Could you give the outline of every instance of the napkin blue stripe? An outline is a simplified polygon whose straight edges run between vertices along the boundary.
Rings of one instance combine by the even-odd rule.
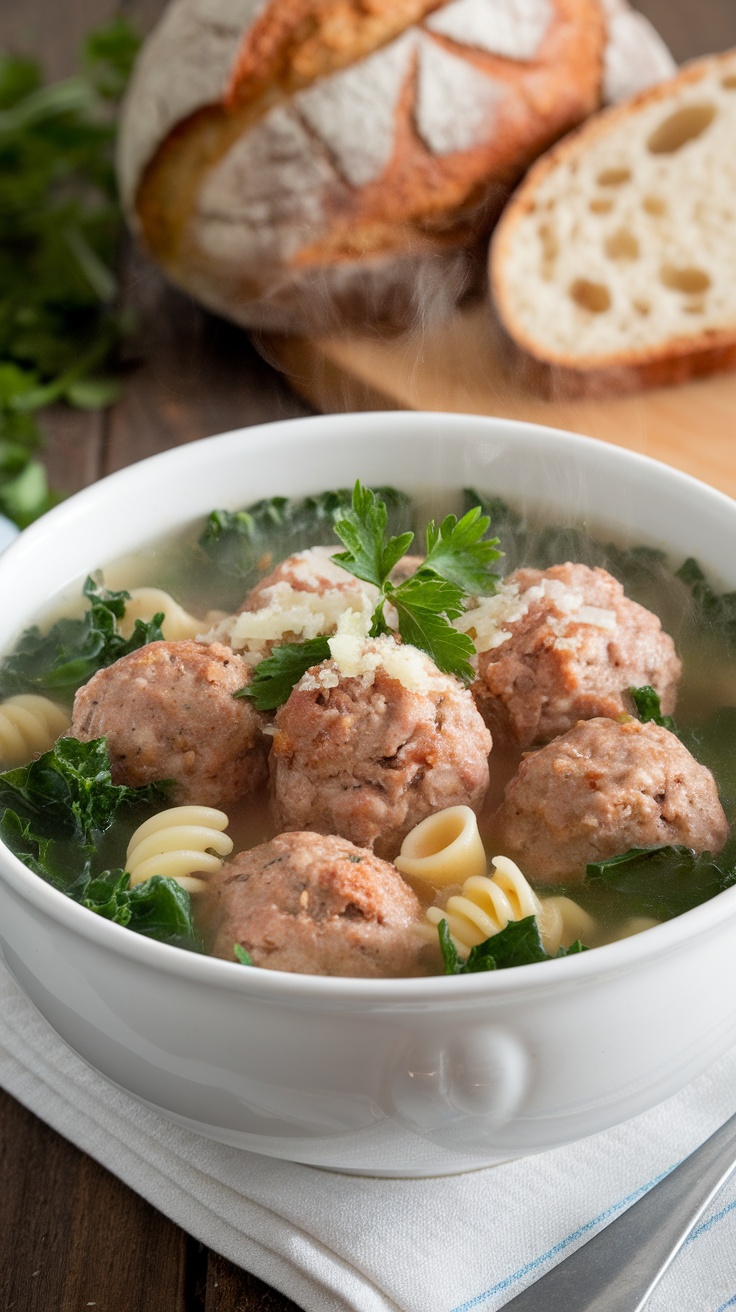
[[[577,1229],[548,1250],[494,1285],[463,1303],[452,1308],[449,1312],[469,1312],[496,1294],[505,1291],[518,1281],[563,1251],[578,1239],[641,1197],[669,1174],[674,1167],[669,1168]],[[695,1229],[686,1242],[691,1243],[707,1232],[728,1214],[736,1210],[736,1199]],[[725,1312],[725,1309],[736,1306],[736,1294],[716,1311]]]

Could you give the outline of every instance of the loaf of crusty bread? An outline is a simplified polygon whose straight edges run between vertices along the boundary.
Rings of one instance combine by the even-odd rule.
[[[553,387],[568,393],[591,393],[675,382],[736,366],[736,50],[691,64],[672,79],[626,103],[598,115],[536,162],[507,208],[495,232],[491,248],[491,278],[496,308],[512,339],[532,357],[554,367]]]
[[[173,280],[214,309],[246,325],[285,330],[328,330],[349,321],[399,325],[452,305],[482,265],[481,244],[509,191],[531,159],[600,105],[603,79],[617,94],[631,74],[640,86],[666,73],[669,57],[656,34],[617,0],[291,0],[174,0],[139,57],[123,110],[118,173],[124,205],[140,240]],[[616,54],[605,50],[606,22],[616,37]],[[644,59],[629,58],[632,42]]]

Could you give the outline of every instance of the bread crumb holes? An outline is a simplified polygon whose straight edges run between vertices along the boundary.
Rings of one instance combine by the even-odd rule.
[[[633,260],[639,257],[639,244],[633,233],[628,228],[620,228],[607,238],[604,245],[605,253],[609,259],[618,260]]]
[[[679,268],[672,265],[663,265],[660,271],[660,280],[665,287],[671,290],[683,292],[688,295],[698,295],[703,293],[711,287],[711,279],[705,271],[694,267],[685,267]]]
[[[578,279],[569,287],[569,296],[580,307],[592,313],[603,313],[611,307],[611,298],[609,290],[604,284],[596,283],[586,279]]]
[[[651,307],[648,302],[641,300],[634,300],[632,303],[636,312],[643,317],[647,316],[651,311]]]
[[[665,201],[659,197],[654,195],[649,195],[643,199],[642,206],[646,213],[656,217],[664,216],[667,212],[667,205]]]
[[[670,115],[662,121],[650,136],[647,142],[648,151],[653,154],[673,154],[692,141],[701,136],[716,116],[716,106],[710,103],[700,103],[687,106]]]
[[[596,214],[606,214],[611,212],[613,208],[613,200],[606,198],[597,198],[589,201],[589,210]]]
[[[631,170],[625,167],[605,169],[599,173],[596,180],[599,186],[619,186],[624,184],[630,180],[632,175]]]

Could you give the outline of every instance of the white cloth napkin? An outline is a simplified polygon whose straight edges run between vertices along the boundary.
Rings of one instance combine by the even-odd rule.
[[[175,1126],[146,1109],[94,1072],[55,1035],[0,965],[0,1083],[20,1101],[204,1243],[284,1292],[307,1312],[485,1312],[500,1307],[615,1216],[702,1141],[736,1109],[736,1049],[678,1096],[627,1124],[568,1147],[490,1169],[444,1178],[404,1181],[351,1177],[282,1162],[217,1144]],[[736,1306],[736,1186],[724,1189],[660,1284],[649,1305],[651,1312],[722,1312]]]

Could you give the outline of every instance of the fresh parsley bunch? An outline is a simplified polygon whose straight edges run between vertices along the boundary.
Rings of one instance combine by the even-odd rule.
[[[123,222],[117,200],[112,159],[115,135],[114,107],[130,71],[139,42],[128,25],[120,19],[89,37],[83,49],[83,71],[77,76],[47,87],[34,60],[0,55],[0,511],[23,527],[54,503],[42,465],[35,458],[43,441],[34,414],[54,401],[63,400],[80,408],[96,409],[110,404],[117,396],[117,384],[104,373],[126,324],[116,307],[117,287],[114,264]]]

